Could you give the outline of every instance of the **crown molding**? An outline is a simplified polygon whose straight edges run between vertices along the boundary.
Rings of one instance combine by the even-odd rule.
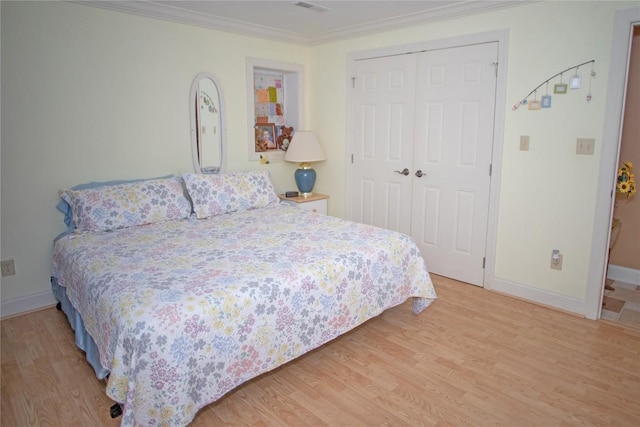
[[[311,36],[266,26],[193,11],[183,8],[151,1],[108,1],[76,0],[73,3],[168,21],[202,27],[215,30],[299,45],[308,46],[318,45],[356,37],[418,25],[451,19],[458,17],[483,13],[533,2],[528,0],[465,1],[425,11],[347,27]]]
[[[146,1],[103,1],[77,0],[72,3],[96,7],[104,9],[174,22],[202,27],[219,31],[228,32],[278,41],[309,46],[311,40],[306,36],[257,24],[244,22],[212,15],[194,12],[183,8]]]
[[[314,37],[309,41],[308,45],[316,45],[357,37],[414,26],[467,16],[490,12],[492,11],[539,1],[540,0],[500,0],[496,1],[467,1],[402,16],[393,17],[386,19],[353,26],[323,33]]]

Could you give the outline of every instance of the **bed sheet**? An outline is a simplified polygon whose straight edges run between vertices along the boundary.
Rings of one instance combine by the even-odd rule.
[[[205,220],[192,219],[166,222],[109,232],[77,233],[60,238],[54,245],[53,274],[84,321],[100,352],[101,365],[110,371],[106,393],[114,400],[124,404],[121,426],[156,425],[186,426],[200,409],[251,378],[273,369],[331,340],[389,308],[414,297],[414,311],[420,312],[437,296],[418,248],[407,235],[310,212],[282,204],[266,208],[221,215]]]

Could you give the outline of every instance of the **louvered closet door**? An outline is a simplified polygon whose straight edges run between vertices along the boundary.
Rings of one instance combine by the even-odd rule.
[[[481,286],[483,285],[489,203],[490,171],[493,137],[496,78],[494,64],[497,60],[497,43],[482,44],[420,53],[417,58],[416,123],[414,170],[420,170],[425,174],[420,178],[414,176],[411,235],[421,249],[430,272]]]
[[[411,172],[412,164],[414,129],[415,83],[416,55],[396,56],[358,61],[355,65],[355,78],[353,90],[353,113],[352,134],[354,139],[353,148],[353,163],[350,171],[351,201],[351,220],[411,234],[411,185],[412,175],[403,175],[394,171],[401,171],[406,168]]]

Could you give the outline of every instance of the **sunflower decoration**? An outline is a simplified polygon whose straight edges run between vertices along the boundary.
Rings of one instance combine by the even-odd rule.
[[[616,192],[623,194],[628,198],[632,197],[636,192],[635,174],[632,171],[634,165],[630,162],[624,162],[622,166],[618,167],[617,176]]]

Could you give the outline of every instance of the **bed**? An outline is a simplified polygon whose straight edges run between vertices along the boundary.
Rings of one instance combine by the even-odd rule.
[[[76,333],[76,344],[85,351],[99,378],[107,378],[106,394],[123,407],[121,426],[163,425],[180,426],[189,424],[199,410],[250,379],[275,368],[331,340],[383,312],[412,298],[414,313],[421,313],[437,296],[418,248],[406,235],[300,209],[280,202],[265,171],[207,175],[185,174],[180,176],[60,191],[69,230],[54,241],[52,288]]]

